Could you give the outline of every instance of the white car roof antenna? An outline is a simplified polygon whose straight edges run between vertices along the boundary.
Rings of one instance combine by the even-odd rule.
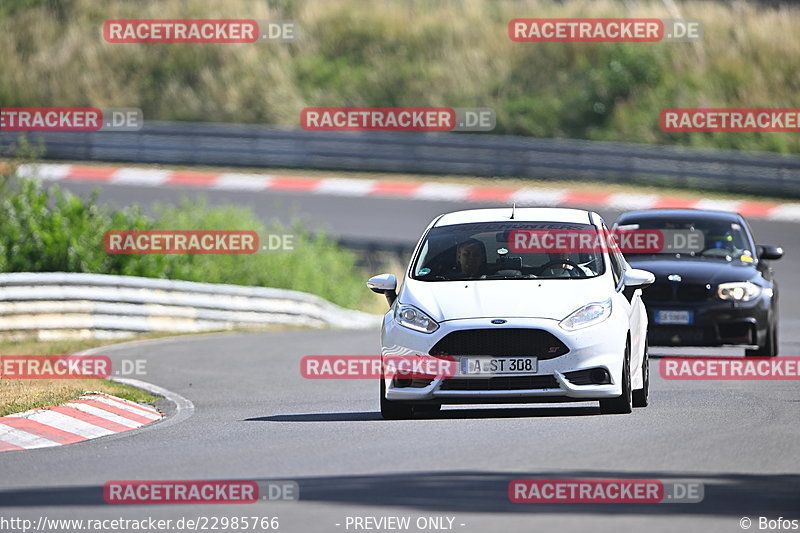
[[[516,219],[515,218],[515,214],[516,202],[515,202],[513,203],[512,204],[512,210],[510,218],[512,220]]]

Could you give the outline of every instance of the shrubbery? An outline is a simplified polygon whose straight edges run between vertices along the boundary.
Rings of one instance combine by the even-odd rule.
[[[355,256],[323,235],[312,235],[298,224],[287,228],[278,223],[263,224],[248,207],[212,207],[201,201],[185,201],[178,206],[157,206],[154,216],[146,216],[137,207],[115,210],[98,204],[95,197],[84,199],[54,187],[46,191],[36,180],[22,179],[0,184],[0,272],[87,272],[283,288],[313,293],[345,307],[360,307],[369,295],[364,285],[365,274],[355,267]],[[107,254],[103,245],[104,233],[111,230],[160,230],[251,230],[263,235],[270,233],[291,233],[295,235],[295,252],[263,253],[240,255],[205,255]]]

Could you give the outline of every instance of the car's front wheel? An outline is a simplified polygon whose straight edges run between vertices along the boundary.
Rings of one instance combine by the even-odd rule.
[[[638,408],[647,406],[649,402],[649,346],[646,338],[643,355],[642,372],[643,385],[642,389],[634,390],[632,393],[632,406]]]
[[[413,406],[403,402],[392,401],[385,399],[386,389],[384,380],[380,378],[380,404],[381,414],[384,419],[394,420],[409,419],[413,417],[414,411],[414,407]]]
[[[759,345],[758,349],[746,349],[745,354],[746,356],[767,357],[774,357],[778,355],[777,323],[773,321],[768,331],[763,345]]]
[[[622,393],[619,397],[600,400],[600,409],[602,414],[627,414],[632,412],[633,403],[631,385],[630,362],[630,343],[626,344],[622,375]]]

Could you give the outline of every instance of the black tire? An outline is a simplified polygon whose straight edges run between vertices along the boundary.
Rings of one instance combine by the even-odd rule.
[[[384,419],[391,420],[399,420],[412,418],[414,414],[414,408],[413,406],[403,402],[390,401],[385,398],[385,383],[383,379],[380,379],[380,404],[381,414]]]
[[[759,345],[758,349],[745,349],[745,355],[749,357],[774,357],[778,355],[777,323],[773,322],[770,327],[763,345]]]
[[[632,412],[632,396],[631,385],[630,362],[630,346],[628,342],[626,345],[622,375],[622,393],[618,398],[604,399],[599,401],[600,405],[601,414],[628,414]]]
[[[649,345],[647,339],[645,339],[645,343],[642,366],[643,386],[644,388],[632,391],[632,404],[634,408],[647,407],[649,402]]]

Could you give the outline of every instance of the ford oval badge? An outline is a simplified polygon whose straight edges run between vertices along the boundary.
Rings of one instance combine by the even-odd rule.
[[[497,325],[506,323],[507,321],[503,319],[494,319],[490,322],[493,324],[497,324]]]

